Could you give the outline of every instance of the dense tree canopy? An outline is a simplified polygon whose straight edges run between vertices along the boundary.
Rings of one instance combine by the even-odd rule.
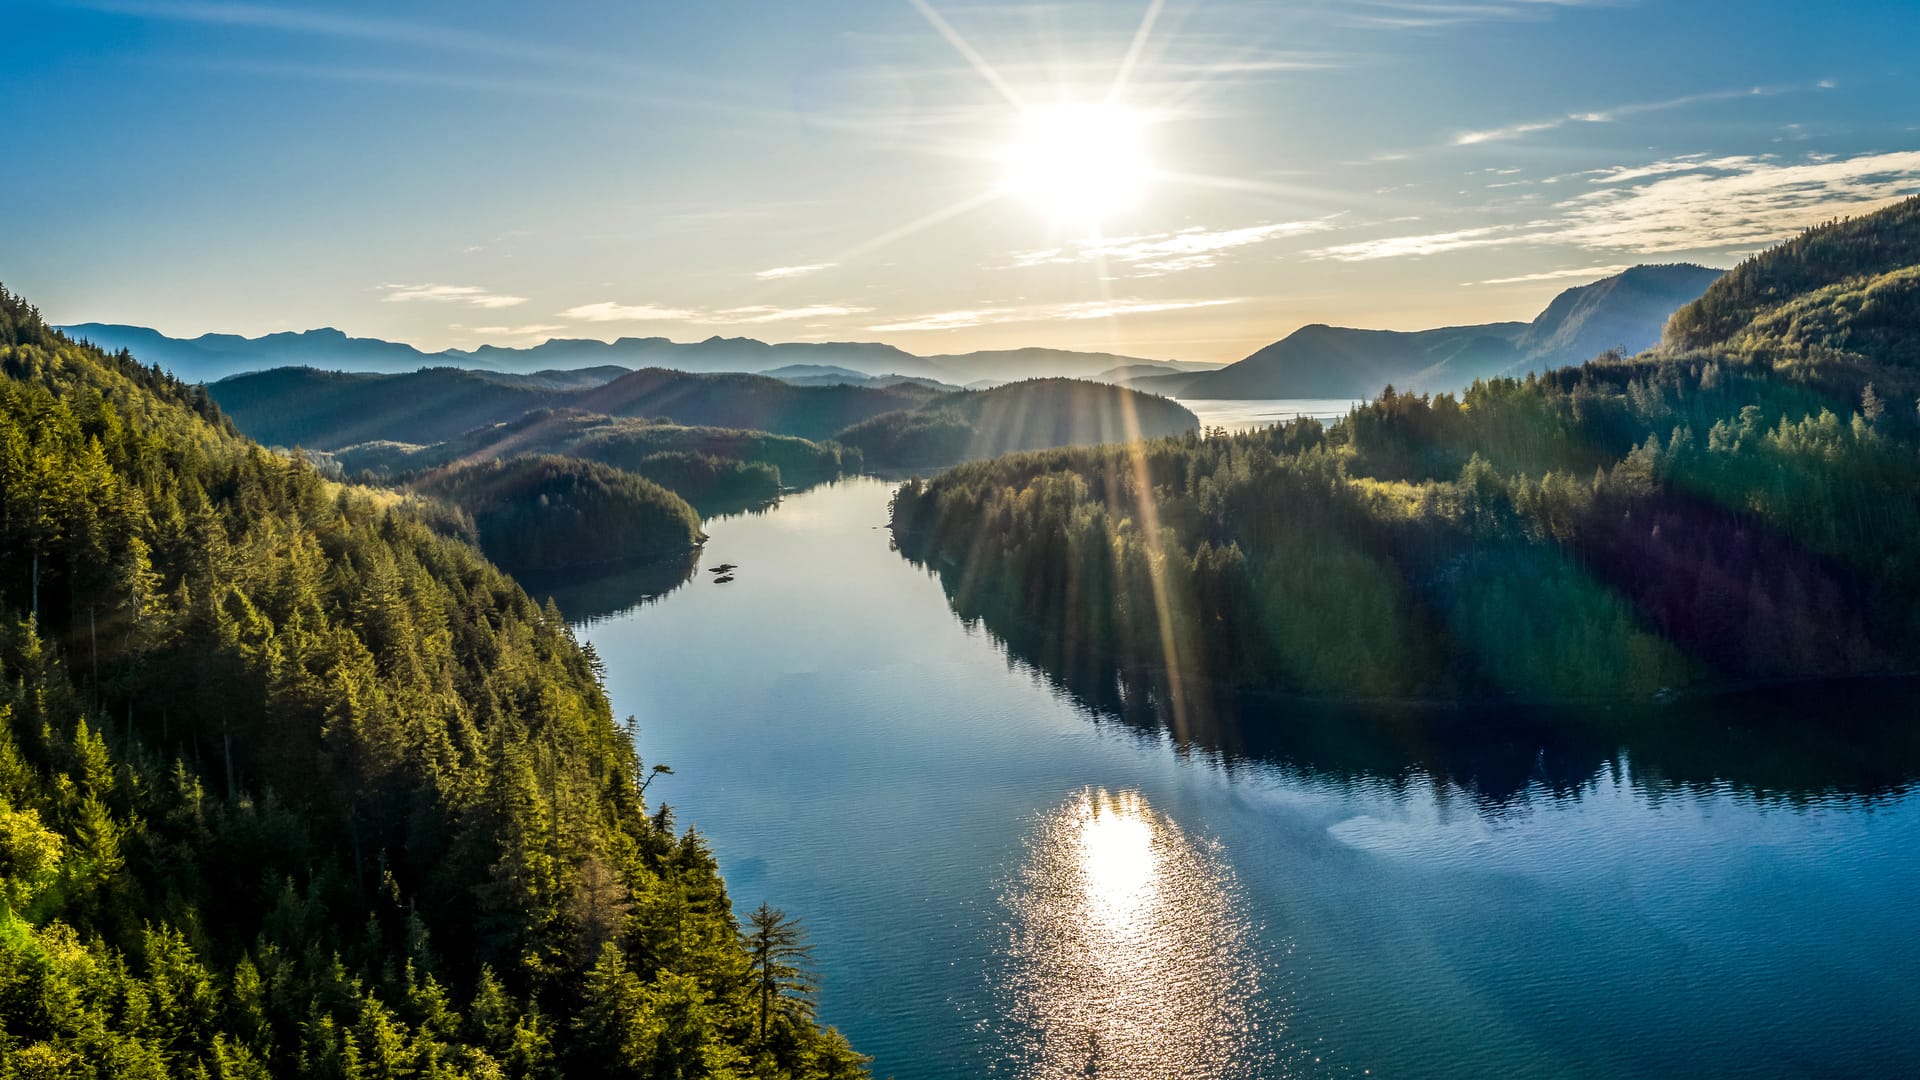
[[[650,480],[605,465],[553,455],[524,455],[441,468],[418,478],[411,487],[419,493],[447,501],[472,517],[480,545],[492,559],[513,570],[590,566],[684,554],[702,541],[699,515],[675,493]]]
[[[1711,286],[1699,300],[1676,313],[1667,329],[1667,343],[1675,349],[1735,348],[1751,352],[1764,350],[1772,333],[1753,333],[1769,316],[1793,305],[1804,311],[1824,307],[1827,299],[1870,290],[1876,279],[1910,269],[1920,262],[1920,197],[1915,197],[1876,213],[1829,223],[1744,261]],[[1804,346],[1822,343],[1803,334],[1791,334],[1802,348],[1775,349],[1769,358],[1809,357]],[[1910,284],[1905,287],[1903,314],[1910,328],[1916,315]],[[1791,330],[1791,319],[1784,325],[1774,322],[1775,331]],[[1897,313],[1884,311],[1870,314],[1888,320]]]
[[[198,389],[47,332],[24,303],[0,297],[0,1076],[822,1076],[858,1073],[861,1059],[802,1012],[762,1031],[763,990],[710,852],[661,808],[642,805],[642,766],[600,687],[598,662],[561,621],[464,544],[431,529],[401,496],[330,482],[300,458],[275,455],[239,437]]]

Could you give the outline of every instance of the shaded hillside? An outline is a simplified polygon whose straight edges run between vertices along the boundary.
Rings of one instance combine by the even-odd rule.
[[[641,460],[661,452],[686,452],[767,465],[800,484],[833,478],[858,467],[859,455],[833,444],[751,430],[692,426],[592,414],[571,410],[541,409],[499,425],[473,429],[452,440],[425,446],[389,442],[360,444],[342,449],[336,456],[347,470],[398,474],[464,461],[529,454],[561,454],[600,462],[632,471]]]
[[[758,430],[823,440],[843,428],[888,411],[918,406],[939,393],[920,387],[795,386],[766,376],[734,374],[695,375],[655,368],[636,371],[602,387],[570,397],[565,404],[584,411],[624,417],[669,417],[681,424]]]
[[[681,425],[542,409],[508,423],[473,430],[451,441],[425,446],[388,442],[357,444],[334,455],[344,469],[396,476],[456,463],[530,454],[558,454],[602,463],[648,478],[686,499],[705,515],[776,500],[784,485],[803,486],[835,478],[860,467],[860,453],[838,445],[755,431]]]
[[[433,471],[414,480],[409,487],[422,495],[445,501],[471,516],[480,545],[490,558],[515,571],[588,567],[686,553],[703,540],[698,514],[679,496],[654,481],[595,462],[552,455],[524,455],[458,465]]]
[[[1615,347],[1630,354],[1657,344],[1669,315],[1702,293],[1721,272],[1685,264],[1636,267],[1597,282],[1564,291],[1530,323],[1500,323],[1409,332],[1309,326],[1217,372],[1189,377],[1149,376],[1133,379],[1133,386],[1191,398],[1366,398],[1388,386],[1419,391],[1461,390],[1479,378],[1526,374],[1584,362]]]
[[[1198,418],[1174,401],[1122,387],[1075,380],[1051,379],[1016,383],[990,390],[944,395],[919,408],[881,415],[841,431],[836,440],[861,451],[871,465],[909,468],[934,467],[1021,451],[1073,445],[1087,445],[1166,436],[1198,429]]]
[[[502,383],[496,379],[453,368],[432,368],[400,375],[349,374],[308,368],[282,368],[220,380],[208,386],[208,392],[243,433],[267,445],[309,447],[328,450],[383,439],[416,443],[444,442],[472,428],[515,419],[532,409],[561,404],[568,392]]]
[[[1675,314],[1667,329],[1666,344],[1670,349],[1724,349],[1766,360],[1835,360],[1910,365],[1920,361],[1920,347],[1913,344],[1920,329],[1920,287],[1916,286],[1916,266],[1920,264],[1920,200],[1919,196],[1867,215],[1811,229],[1789,242],[1748,259],[1728,273],[1695,302]]]
[[[0,290],[0,1071],[32,1076],[661,1076],[692,1059],[759,1076],[840,1076],[861,1068],[841,1038],[816,1026],[805,990],[766,997],[710,851],[641,797],[645,772],[628,731],[614,721],[592,651],[469,546],[439,534],[395,494],[343,486],[238,436],[201,393],[134,361],[67,342]]]
[[[1910,599],[1920,590],[1920,417],[1907,405],[1918,391],[1913,370],[1898,367],[1912,336],[1853,334],[1854,351],[1817,364],[1765,363],[1721,346],[1593,362],[1536,377],[1479,381],[1461,396],[1388,393],[1329,427],[1309,420],[1240,435],[1025,455],[972,464],[900,490],[894,516],[900,550],[940,571],[958,611],[977,617],[1072,685],[1120,687],[1125,698],[1164,701],[1189,723],[1203,720],[1213,686],[1358,698],[1548,700],[1658,696],[1778,680],[1920,672],[1920,623]],[[1824,285],[1803,270],[1808,247],[1829,241],[1883,253],[1907,235],[1909,206],[1756,258],[1746,274],[1765,281],[1777,256],[1814,286],[1799,295],[1776,291],[1748,328],[1776,326],[1775,312],[1870,311],[1876,300],[1839,304],[1833,292],[1904,290],[1917,266],[1883,269],[1864,284]]]
[[[670,418],[685,425],[753,429],[817,439],[880,413],[918,406],[937,392],[917,387],[793,386],[776,379],[747,375],[694,375],[655,368],[629,372],[607,384],[578,389],[545,388],[460,369],[436,368],[399,375],[340,374],[298,367],[232,377],[211,385],[208,390],[242,431],[266,444],[331,450],[381,440],[414,444],[442,443],[475,428],[509,422],[538,409],[570,409],[619,417]]]

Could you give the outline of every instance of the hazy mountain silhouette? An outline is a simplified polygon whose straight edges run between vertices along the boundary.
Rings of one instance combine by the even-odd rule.
[[[959,390],[956,386],[928,378],[892,373],[873,375],[834,365],[794,364],[765,371],[760,374],[799,386],[826,386],[837,385],[885,387],[904,383],[918,385],[937,390]]]
[[[1135,387],[1192,398],[1365,398],[1388,386],[1421,391],[1458,390],[1480,378],[1521,374],[1581,363],[1613,347],[1635,354],[1658,343],[1669,316],[1704,293],[1723,271],[1686,264],[1636,267],[1597,282],[1564,291],[1531,323],[1509,322],[1405,332],[1310,325],[1222,370],[1193,376],[1149,376],[1132,380]]]
[[[427,352],[403,343],[351,336],[332,328],[248,338],[226,333],[176,339],[146,327],[86,322],[60,329],[109,351],[125,348],[148,364],[156,363],[184,381],[209,383],[238,374],[295,366],[356,373],[401,374],[427,367],[456,367],[516,374],[605,366],[628,368],[660,367],[692,373],[761,372],[797,365],[835,367],[867,376],[900,376],[956,385],[986,381],[1009,382],[1042,377],[1096,378],[1101,372],[1125,365],[1164,364],[1171,370],[1210,365],[1184,365],[1105,353],[1033,348],[921,357],[887,344],[864,342],[765,342],[750,338],[714,337],[686,344],[659,337],[623,337],[611,342],[588,339],[557,338],[529,347],[480,346],[474,349]]]

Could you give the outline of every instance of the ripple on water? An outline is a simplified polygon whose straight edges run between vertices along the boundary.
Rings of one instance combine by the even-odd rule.
[[[1267,1077],[1283,1072],[1271,1049],[1287,1018],[1259,966],[1256,930],[1232,873],[1221,859],[1156,810],[1137,792],[1088,789],[1040,817],[1026,838],[1027,856],[1000,900],[1009,914],[1007,938],[988,969],[999,1014],[988,1022],[1004,1070],[1021,1077]]]

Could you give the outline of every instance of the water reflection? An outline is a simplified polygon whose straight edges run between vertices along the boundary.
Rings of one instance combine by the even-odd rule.
[[[1178,749],[1216,755],[1229,764],[1251,759],[1313,776],[1459,789],[1489,813],[1501,813],[1537,797],[1578,798],[1607,774],[1625,771],[1642,790],[1723,791],[1794,805],[1837,798],[1876,802],[1902,797],[1920,781],[1920,726],[1910,722],[1920,681],[1910,678],[1791,684],[1669,704],[1564,707],[1480,702],[1472,705],[1356,703],[1248,693],[1182,680],[1176,685],[1162,670],[1120,667],[1085,641],[962,587],[962,567],[907,557],[940,580],[956,615],[965,623],[984,627],[1014,667],[1037,672],[1091,716],[1171,739]]]
[[[1262,991],[1253,928],[1233,874],[1215,852],[1153,809],[1139,792],[1087,789],[1039,819],[1027,838],[1027,858],[1001,900],[1011,917],[1007,944],[991,977],[1000,1006],[995,1021],[1003,1061],[1018,1077],[1250,1077],[1274,1075],[1271,1047],[1283,1018]]]

